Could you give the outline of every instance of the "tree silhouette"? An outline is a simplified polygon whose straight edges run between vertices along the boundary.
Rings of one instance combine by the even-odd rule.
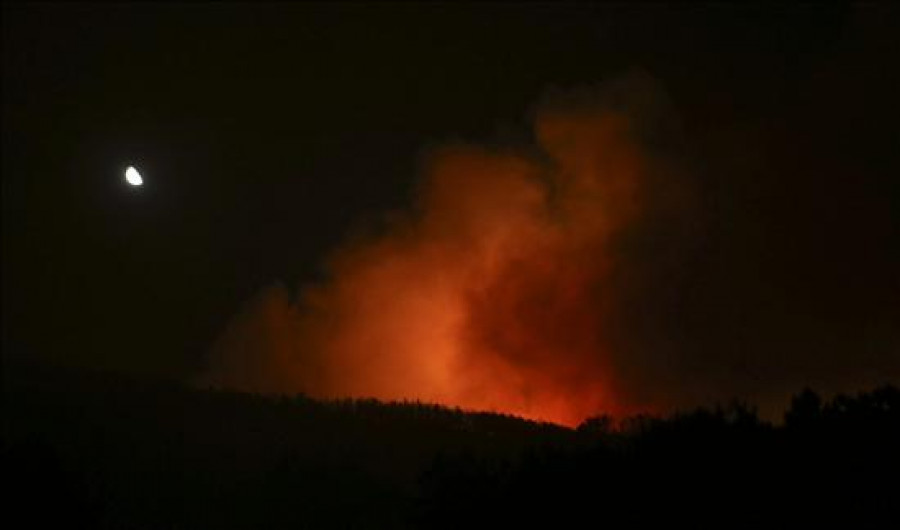
[[[897,521],[900,432],[900,392],[890,385],[854,396],[840,395],[825,401],[809,388],[794,396],[782,427],[760,421],[753,409],[739,402],[679,413],[666,418],[643,416],[614,420],[607,416],[592,417],[574,430],[498,414],[474,413],[422,403],[382,403],[372,400],[319,401],[305,397],[271,397],[230,392],[192,390],[177,385],[101,374],[34,367],[14,367],[16,378],[4,366],[3,465],[6,521],[60,518],[55,526],[105,528],[374,528],[556,527],[683,524],[695,528],[836,525],[865,529]]]
[[[800,428],[809,426],[820,421],[822,413],[822,399],[814,392],[808,388],[804,388],[801,392],[792,398],[790,406],[785,415],[785,422],[788,427],[795,427]]]

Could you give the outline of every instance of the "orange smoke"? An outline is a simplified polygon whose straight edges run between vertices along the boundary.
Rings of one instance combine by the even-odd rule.
[[[205,382],[255,391],[302,392],[315,397],[373,397],[385,400],[421,400],[472,409],[491,410],[572,425],[596,413],[625,414],[636,411],[618,387],[609,314],[615,310],[615,289],[610,277],[619,264],[614,249],[617,236],[642,213],[644,177],[650,160],[638,140],[634,115],[598,100],[585,104],[545,107],[535,115],[537,153],[498,152],[471,146],[451,146],[433,153],[426,167],[421,195],[415,209],[394,222],[387,233],[342,247],[330,260],[331,281],[305,289],[295,302],[283,287],[270,288],[233,321],[215,346]]]

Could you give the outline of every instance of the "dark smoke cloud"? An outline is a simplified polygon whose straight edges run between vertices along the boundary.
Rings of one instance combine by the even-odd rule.
[[[418,200],[408,213],[394,214],[385,232],[357,239],[339,248],[329,261],[330,280],[303,288],[295,300],[281,284],[263,291],[231,323],[215,345],[203,383],[264,392],[303,392],[316,397],[370,396],[382,399],[417,399],[476,409],[489,409],[570,424],[599,413],[660,412],[734,397],[752,400],[769,412],[802,384],[817,384],[833,389],[897,377],[896,332],[883,325],[867,339],[865,361],[856,365],[828,353],[860,337],[822,328],[814,317],[799,311],[758,272],[761,247],[718,199],[716,183],[733,175],[716,173],[715,164],[698,165],[661,90],[645,75],[632,75],[600,87],[552,94],[534,108],[534,145],[514,148],[487,148],[456,143],[435,150],[426,158]]]

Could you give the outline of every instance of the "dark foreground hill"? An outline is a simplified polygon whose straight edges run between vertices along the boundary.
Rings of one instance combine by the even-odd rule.
[[[765,424],[742,405],[690,412],[666,419],[634,418],[617,424],[599,417],[574,430],[493,414],[472,413],[417,403],[385,404],[369,400],[322,402],[303,397],[279,398],[185,388],[179,385],[110,375],[24,365],[3,366],[3,522],[27,521],[26,528],[52,522],[63,528],[241,528],[464,528],[657,526],[684,523],[695,528],[805,527],[816,524],[876,527],[900,521],[900,392],[890,385],[853,397],[839,396],[826,403],[809,390],[797,395],[782,427]]]

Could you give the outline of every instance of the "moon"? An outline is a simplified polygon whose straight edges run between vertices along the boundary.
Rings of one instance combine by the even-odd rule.
[[[133,186],[140,186],[143,184],[143,180],[139,172],[133,166],[129,166],[125,172],[125,179],[127,183]]]

